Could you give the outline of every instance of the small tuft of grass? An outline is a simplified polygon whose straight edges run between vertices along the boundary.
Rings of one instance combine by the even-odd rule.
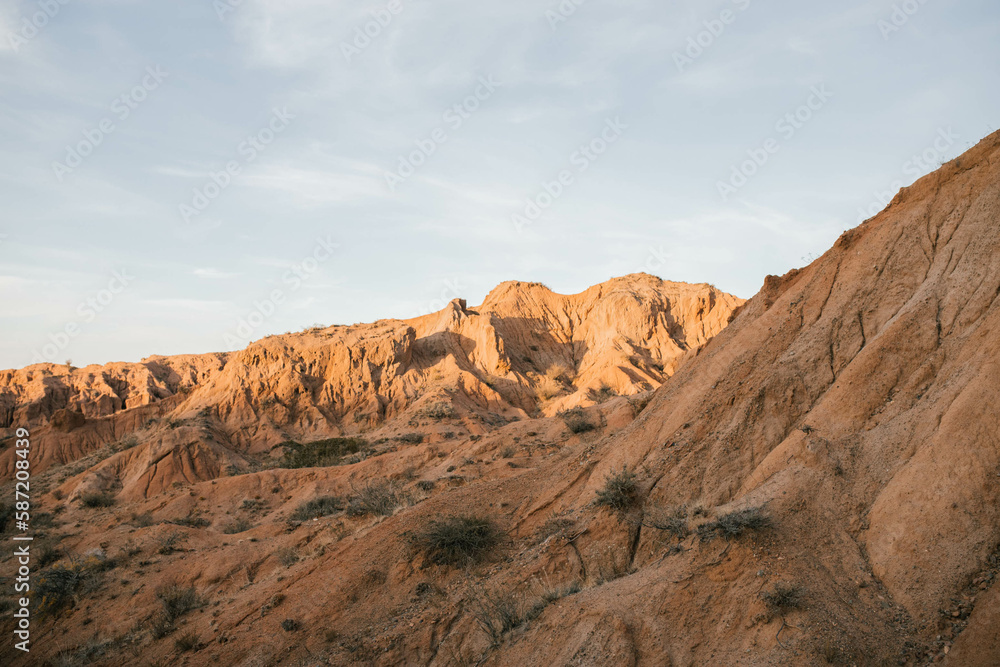
[[[391,516],[397,508],[408,502],[405,494],[387,481],[379,481],[370,483],[355,492],[348,500],[346,510],[348,516],[355,517],[372,515],[377,516]]]
[[[760,595],[768,610],[769,614],[769,618],[786,613],[791,610],[800,608],[802,604],[802,591],[800,586],[790,583],[780,582],[775,584],[772,590],[763,592]]]
[[[772,522],[763,506],[759,506],[732,511],[721,516],[714,521],[698,526],[698,533],[702,540],[710,540],[717,536],[723,536],[727,538],[739,537],[745,533],[764,529],[771,526]]]
[[[580,407],[576,407],[560,412],[558,415],[564,422],[571,432],[575,434],[581,434],[596,429],[596,425],[591,422],[584,410]]]
[[[478,592],[471,602],[472,611],[474,618],[490,639],[492,646],[499,645],[503,636],[508,632],[518,627],[524,623],[528,614],[525,608],[523,597],[512,592],[506,591],[489,591],[483,590]]]
[[[174,519],[170,522],[173,524],[191,528],[203,528],[209,526],[211,522],[201,517],[191,516]]]
[[[599,404],[603,403],[612,398],[618,396],[618,393],[613,388],[603,382],[598,389],[590,389],[590,398]]]
[[[222,532],[225,534],[236,534],[248,531],[254,526],[247,518],[240,518],[223,527]]]
[[[200,640],[197,634],[192,632],[175,639],[175,647],[178,652],[196,651],[200,646]]]
[[[284,468],[326,467],[340,465],[345,457],[368,451],[370,447],[369,443],[361,438],[332,438],[306,443],[299,443],[291,440],[281,444],[285,449],[283,456],[275,467]]]
[[[162,555],[169,555],[179,550],[177,547],[182,538],[181,533],[173,532],[161,536],[158,541],[158,553]]]
[[[473,516],[452,516],[439,520],[431,521],[416,538],[416,543],[433,563],[444,565],[459,565],[478,562],[482,560],[499,545],[502,533],[492,519]]]
[[[620,513],[626,512],[637,504],[639,497],[635,474],[629,471],[623,467],[620,471],[608,475],[603,488],[597,491],[596,505]]]
[[[113,506],[115,503],[115,499],[114,495],[108,492],[89,492],[81,495],[80,500],[82,506],[89,508],[104,508]]]
[[[343,510],[345,506],[343,499],[337,496],[322,496],[309,501],[299,506],[291,515],[291,519],[297,521],[304,521],[330,515]]]
[[[186,587],[173,584],[161,588],[156,591],[156,595],[162,604],[164,616],[170,621],[174,621],[197,608],[203,605],[203,601],[198,595],[194,587]]]
[[[299,561],[299,558],[297,550],[291,547],[284,547],[277,550],[275,553],[276,558],[286,567],[290,567]]]

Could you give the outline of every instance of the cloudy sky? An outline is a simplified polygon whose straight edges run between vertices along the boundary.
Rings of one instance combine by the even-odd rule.
[[[668,279],[712,283],[743,298],[755,293],[768,273],[780,274],[824,252],[841,232],[882,208],[884,198],[997,129],[1000,10],[994,0],[881,0],[865,2],[592,0],[475,2],[451,0],[180,0],[156,3],[127,0],[4,0],[0,6],[0,327],[0,369],[44,360],[82,364],[239,348],[251,339],[309,326],[411,316],[437,309],[456,296],[477,304],[495,284],[512,279],[541,281],[566,294],[618,275],[644,270]]]

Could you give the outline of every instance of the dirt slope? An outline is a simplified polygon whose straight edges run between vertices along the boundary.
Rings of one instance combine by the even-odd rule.
[[[38,620],[39,657],[98,664],[406,665],[796,665],[999,665],[997,578],[1000,567],[1000,400],[991,380],[1000,375],[1000,132],[897,195],[886,211],[845,235],[810,267],[766,280],[761,292],[744,305],[702,286],[680,286],[631,276],[567,298],[527,284],[503,284],[476,310],[455,302],[443,312],[407,322],[390,321],[266,339],[234,355],[130,441],[39,472],[52,522],[44,541],[76,557],[51,561],[79,575],[61,606]],[[444,544],[428,530],[457,515],[485,521],[503,531],[499,543],[455,564],[427,545]],[[338,439],[336,465],[274,469],[275,457],[319,450],[273,445],[334,435],[366,437],[366,444]],[[91,427],[51,413],[46,446]],[[113,492],[112,507],[83,507],[85,492]]]

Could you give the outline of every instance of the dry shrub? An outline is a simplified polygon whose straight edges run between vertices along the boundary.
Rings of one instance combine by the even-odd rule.
[[[459,565],[478,562],[485,558],[489,553],[499,545],[502,533],[492,519],[473,516],[452,516],[441,520],[431,521],[416,538],[416,543],[424,552],[432,562],[443,565]]]

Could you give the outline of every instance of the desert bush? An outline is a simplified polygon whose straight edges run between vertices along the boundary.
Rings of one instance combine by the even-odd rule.
[[[253,525],[247,518],[239,518],[223,527],[222,532],[225,534],[235,534],[244,532],[251,529]]]
[[[162,555],[168,555],[173,553],[178,550],[177,546],[182,538],[182,534],[175,532],[161,535],[157,541],[158,543],[158,553]]]
[[[112,449],[116,452],[118,452],[133,448],[139,444],[138,436],[132,434],[112,445]]]
[[[78,595],[93,592],[100,585],[101,573],[117,566],[116,560],[107,558],[102,551],[97,550],[82,557],[70,557],[67,563],[57,564],[39,574],[34,589],[37,607],[40,612],[56,612],[75,601]]]
[[[564,538],[568,532],[576,526],[576,521],[566,517],[553,517],[545,522],[536,532],[536,541],[541,542],[553,535],[557,535]]]
[[[541,599],[545,604],[549,604],[563,598],[576,594],[582,590],[580,582],[575,581],[570,584],[562,587],[547,588],[543,593]]]
[[[423,410],[423,415],[431,419],[437,420],[453,418],[457,415],[456,414],[454,407],[448,403],[441,401],[443,402],[436,402]]]
[[[370,447],[369,443],[363,438],[331,438],[304,444],[292,441],[288,441],[282,444],[285,450],[283,455],[275,467],[286,468],[324,467],[340,465],[344,457],[367,451]]]
[[[634,417],[637,416],[647,407],[653,396],[652,392],[643,394],[628,398],[628,401]]]
[[[89,508],[104,508],[113,506],[115,503],[115,499],[114,495],[108,492],[89,492],[81,495],[80,500],[82,506]]]
[[[290,632],[298,630],[301,626],[299,622],[293,619],[286,619],[281,622],[281,627],[285,632]]]
[[[46,544],[41,547],[35,562],[36,566],[43,568],[58,561],[64,554],[62,550],[57,546]]]
[[[77,588],[83,576],[79,569],[71,565],[57,565],[39,574],[35,587],[35,593],[39,611],[44,612],[55,612],[66,606],[72,601]]]
[[[291,516],[292,519],[298,521],[304,521],[315,518],[331,515],[344,509],[345,505],[343,499],[337,496],[323,496],[314,499],[302,504],[295,510]]]
[[[57,654],[51,664],[55,667],[81,667],[98,664],[112,646],[112,642],[101,641],[96,634],[92,638],[83,644],[74,648],[62,651]]]
[[[452,516],[444,519],[431,521],[416,537],[416,543],[424,552],[432,562],[444,565],[459,565],[480,561],[486,556],[501,542],[501,532],[492,519],[473,516]]]
[[[618,395],[617,391],[606,384],[602,383],[599,388],[590,390],[590,395],[591,399],[600,404]]]
[[[415,432],[410,432],[395,437],[395,440],[407,444],[420,444],[424,438],[423,434]]]
[[[196,650],[200,647],[200,641],[198,635],[192,632],[175,639],[175,648],[181,653],[189,651]]]
[[[145,512],[141,514],[133,514],[130,523],[135,526],[141,528],[152,526],[155,522],[151,513],[149,512]]]
[[[277,550],[275,553],[276,558],[286,567],[290,567],[298,562],[299,558],[297,550],[291,547],[284,547]]]
[[[548,368],[545,374],[545,378],[550,381],[561,384],[568,384],[572,382],[571,371],[565,365],[553,365]]]
[[[491,644],[495,646],[499,644],[504,634],[518,627],[524,623],[526,615],[525,603],[522,596],[508,591],[493,591],[481,590],[475,595],[470,604],[473,616],[478,624],[490,638]]]
[[[561,412],[557,415],[561,418],[572,433],[577,434],[584,433],[595,429],[596,427],[589,419],[584,410],[580,407],[576,407]]]
[[[802,593],[801,589],[798,585],[789,583],[779,582],[769,591],[764,591],[760,595],[768,610],[769,618],[783,614],[793,609],[801,607],[802,601]]]
[[[504,459],[509,459],[515,456],[517,451],[515,447],[511,445],[507,445],[502,448],[500,452],[500,457]]]
[[[172,622],[203,605],[203,601],[198,595],[194,587],[186,587],[175,584],[159,588],[156,592],[156,596],[160,600],[165,618]]]
[[[763,506],[758,506],[734,511],[723,515],[712,522],[706,523],[698,527],[698,533],[702,540],[709,540],[720,535],[727,538],[738,537],[749,531],[755,531],[765,529],[773,524]]]
[[[246,511],[255,512],[264,509],[265,505],[264,501],[257,499],[244,499],[241,504],[240,509]]]
[[[171,521],[172,524],[193,528],[203,528],[208,526],[211,522],[201,517],[189,516],[187,517],[178,518]]]
[[[419,490],[427,492],[432,491],[435,487],[435,482],[432,480],[421,480],[416,483],[416,486]]]
[[[261,607],[260,616],[263,617],[269,613],[272,610],[278,606],[284,601],[286,596],[283,594],[279,593],[274,595]]]
[[[353,493],[348,500],[346,508],[347,515],[352,517],[369,515],[382,516],[389,516],[399,507],[406,503],[406,495],[386,481],[379,481],[370,483]]]
[[[688,524],[688,514],[686,506],[668,508],[656,507],[649,510],[643,519],[643,525],[657,529],[673,535],[679,539],[683,539],[691,533]]]
[[[620,513],[629,510],[638,502],[639,497],[635,474],[623,468],[619,471],[608,475],[602,488],[597,491],[596,505]]]

